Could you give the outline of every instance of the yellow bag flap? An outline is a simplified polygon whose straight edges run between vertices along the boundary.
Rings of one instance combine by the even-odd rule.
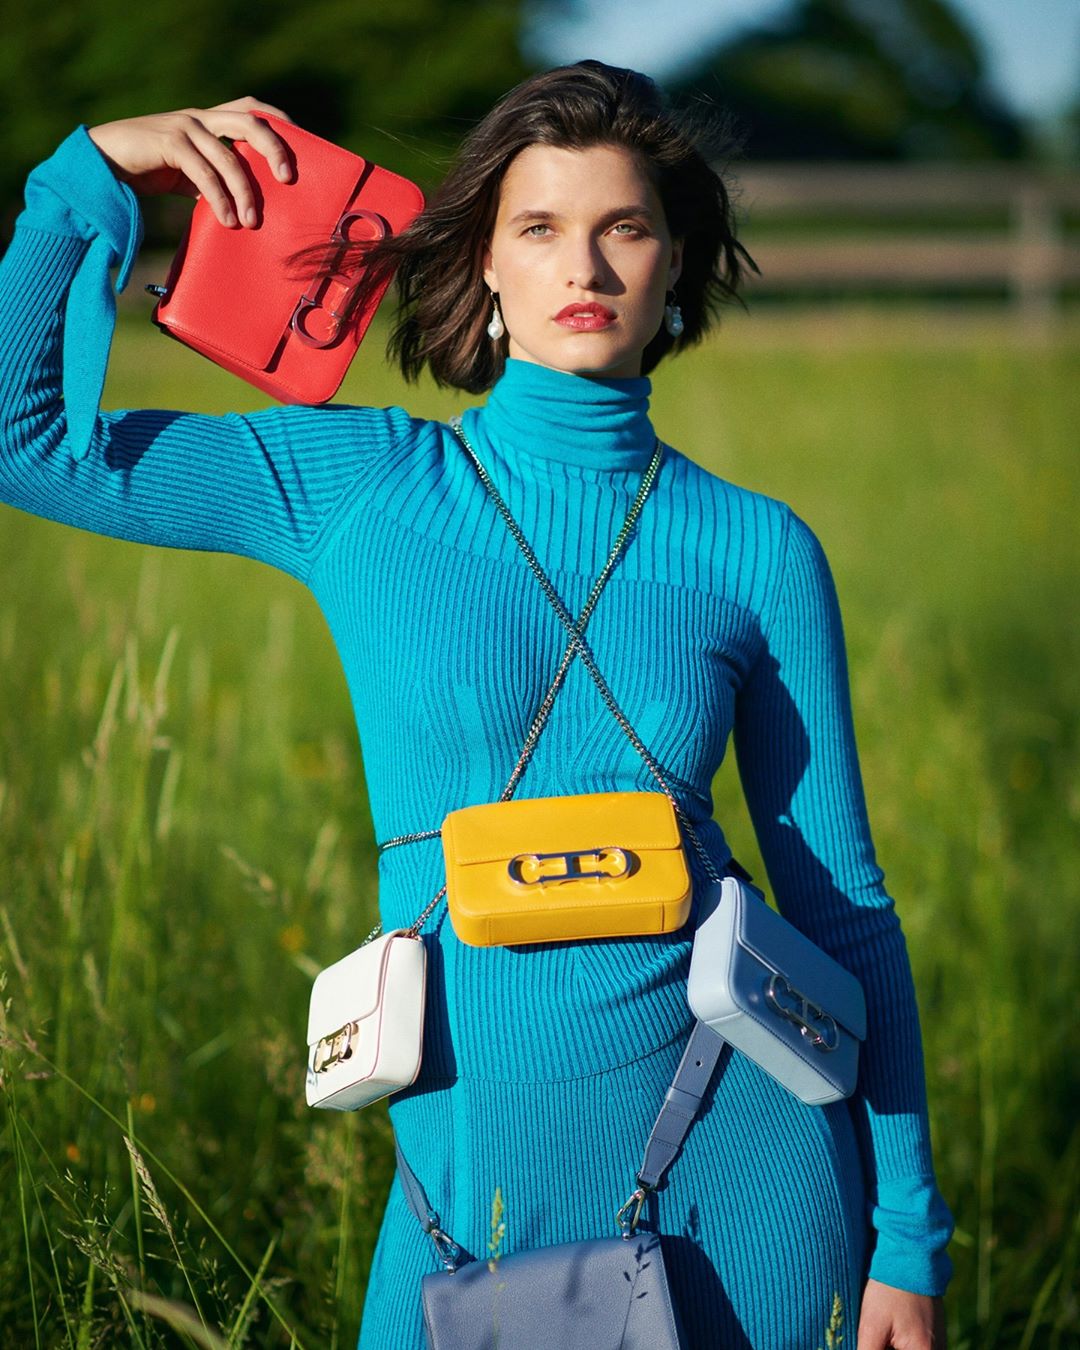
[[[557,797],[529,798],[468,806],[449,813],[442,824],[442,843],[448,867],[488,863],[530,852],[543,853],[617,846],[635,852],[681,848],[679,825],[669,799],[661,792],[614,792]]]

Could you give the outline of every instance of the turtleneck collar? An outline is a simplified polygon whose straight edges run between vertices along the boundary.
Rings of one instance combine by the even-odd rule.
[[[521,457],[602,470],[645,470],[654,451],[656,436],[648,416],[651,382],[648,377],[615,379],[580,376],[511,357],[477,417],[484,434],[508,460]]]

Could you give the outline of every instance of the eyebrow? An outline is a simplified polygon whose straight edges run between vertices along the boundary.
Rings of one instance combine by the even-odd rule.
[[[617,207],[606,211],[601,219],[606,220],[620,219],[628,216],[638,216],[650,220],[654,220],[654,213],[642,203]],[[506,224],[513,225],[527,220],[546,221],[559,219],[559,213],[542,209],[525,209],[515,214]]]

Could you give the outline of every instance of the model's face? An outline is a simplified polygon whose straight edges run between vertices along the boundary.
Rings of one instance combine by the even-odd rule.
[[[597,146],[575,150],[536,144],[516,155],[503,179],[496,221],[484,260],[484,281],[498,296],[512,357],[575,374],[627,379],[641,374],[642,352],[660,329],[666,296],[681,272],[682,242],[672,241],[658,194],[632,153],[618,146]]]

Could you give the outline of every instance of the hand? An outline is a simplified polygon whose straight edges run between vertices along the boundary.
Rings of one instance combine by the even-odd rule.
[[[863,1294],[857,1337],[857,1350],[946,1350],[946,1331],[943,1300],[938,1297],[929,1297],[900,1290],[869,1278]]]
[[[192,108],[119,120],[88,128],[88,133],[116,176],[140,195],[177,194],[195,197],[204,196],[223,225],[257,224],[256,203],[247,172],[239,157],[219,137],[245,141],[265,156],[280,181],[288,181],[292,172],[288,150],[281,138],[254,114],[261,112],[272,113],[291,123],[293,119],[279,109],[248,96],[206,109]]]

